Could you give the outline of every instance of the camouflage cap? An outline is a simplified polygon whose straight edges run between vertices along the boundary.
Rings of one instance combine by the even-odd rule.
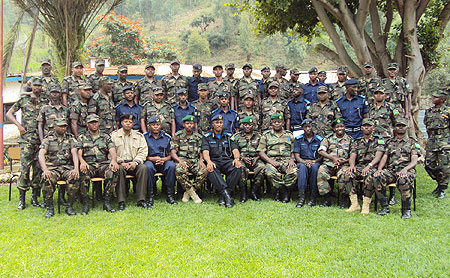
[[[199,85],[198,83],[198,88],[199,92],[201,90],[205,90],[205,91],[209,90],[208,84],[206,83],[200,83]]]
[[[201,65],[197,63],[193,65],[193,69],[196,70],[202,70],[202,65]]]
[[[54,125],[55,126],[67,126],[68,124],[66,119],[62,118],[59,118],[55,120]]]
[[[49,90],[50,94],[52,92],[61,92],[61,89],[59,84],[54,85],[50,86]]]
[[[243,69],[246,67],[250,67],[248,68],[252,69],[252,65],[248,63],[246,64],[244,64],[242,68]]]
[[[313,68],[309,69],[308,73],[318,72],[318,69],[315,67],[311,67]]]
[[[182,118],[182,122],[191,121],[195,121],[195,117],[192,115],[186,115],[186,116]]]
[[[329,91],[327,86],[319,86],[317,90],[317,93],[324,92],[328,92]]]
[[[49,59],[44,59],[41,61],[41,65],[47,64],[51,66],[51,60]]]
[[[148,68],[151,67],[154,69],[155,69],[154,65],[151,63],[147,63],[145,67],[146,70]]]
[[[88,123],[97,121],[96,122],[100,121],[99,120],[99,116],[95,114],[91,114],[86,117],[86,122]]]
[[[278,70],[282,69],[287,70],[287,67],[283,64],[279,64],[275,66],[275,69]]]
[[[120,121],[127,120],[134,120],[135,118],[135,116],[131,114],[125,113],[127,114],[124,114],[120,115]]]
[[[364,63],[364,68],[369,68],[367,67],[372,68],[374,67],[372,63],[371,62],[368,62]]]
[[[177,59],[173,59],[175,60],[172,60],[170,64],[172,64],[170,65],[176,64],[180,65],[180,61]]]
[[[248,98],[250,98],[254,100],[255,100],[255,98],[253,94],[253,91],[249,90],[248,91],[244,91],[242,94],[242,99],[244,100]]]
[[[301,126],[308,124],[312,124],[313,120],[312,122],[312,119],[308,118],[306,119],[304,119],[301,124]]]
[[[156,123],[160,123],[161,121],[160,117],[158,115],[154,115],[156,116],[152,116],[149,120],[148,122],[149,124]]]
[[[103,59],[99,59],[95,61],[95,65],[97,66],[98,65],[105,65],[105,60]]]
[[[339,68],[338,66],[337,73],[338,74],[345,74],[345,75],[347,74],[347,70],[346,67],[342,66],[340,66]]]
[[[385,94],[385,88],[380,86],[381,87],[377,87],[374,91],[374,95],[377,91],[378,92]]]
[[[217,116],[216,114],[213,118],[212,116],[211,122],[219,120],[223,120],[223,116],[219,114]]]
[[[153,89],[153,94],[157,95],[160,94],[164,94],[163,88],[161,87],[157,87]]]
[[[128,66],[126,65],[122,65],[118,67],[118,72],[127,71],[128,71]]]
[[[254,122],[254,120],[252,116],[247,116],[242,119],[240,121],[241,124],[247,123],[249,124],[253,124]]]
[[[80,62],[77,61],[72,63],[72,68],[77,68],[75,67],[81,66],[83,69],[83,64]]]
[[[395,121],[395,126],[399,125],[403,125],[408,126],[408,120],[407,120],[404,118],[397,118]]]
[[[362,125],[369,125],[374,126],[374,121],[373,123],[372,119],[368,118],[364,118],[362,121]]]
[[[266,66],[265,66],[260,70],[262,71],[269,70],[270,72],[270,67]]]
[[[394,62],[395,63],[389,63],[387,69],[389,70],[393,69],[395,70],[399,68],[398,63]]]
[[[273,120],[283,120],[284,118],[284,116],[283,115],[279,113],[274,113],[276,114],[271,115],[270,119]]]
[[[133,86],[129,85],[130,86],[124,86],[126,87],[122,88],[121,92],[123,93],[129,90],[133,91],[134,87],[133,89]]]
[[[235,69],[235,64],[233,63],[229,63],[225,65],[225,69]]]
[[[101,78],[100,76],[99,83],[100,85],[105,84],[112,84],[113,82],[113,80],[107,76],[102,76]]]
[[[290,70],[290,74],[293,75],[299,75],[300,73],[298,69],[296,68],[294,68]]]
[[[274,87],[279,88],[279,83],[276,81],[274,81],[270,83],[268,87],[269,88]]]
[[[218,93],[218,97],[221,98],[229,98],[230,96],[230,94],[226,91],[222,91]]]
[[[437,91],[433,92],[432,96],[435,97],[447,97],[448,95],[442,90],[435,90]]]
[[[345,86],[350,85],[356,85],[358,84],[358,80],[357,80],[353,78],[350,79],[346,81],[345,82],[344,84]]]
[[[36,86],[42,86],[43,84],[42,79],[39,77],[33,77],[31,80],[31,85]]]
[[[186,88],[182,88],[176,91],[177,96],[178,95],[181,94],[188,94],[188,90]]]
[[[83,90],[91,90],[93,89],[91,85],[92,84],[87,83],[83,83],[85,84],[82,84],[79,88]]]
[[[346,121],[342,118],[338,118],[334,120],[333,120],[331,124],[332,127],[334,127],[338,124],[344,124],[345,122]]]

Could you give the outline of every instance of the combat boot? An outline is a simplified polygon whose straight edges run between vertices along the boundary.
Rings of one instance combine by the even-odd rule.
[[[45,218],[49,219],[49,218],[53,217],[55,213],[54,212],[53,197],[49,197],[51,198],[45,199],[45,206],[47,210],[45,216]]]
[[[41,191],[37,188],[32,188],[32,191],[31,202],[30,202],[32,206],[42,208],[46,207],[44,205],[39,203],[37,198],[39,194],[39,191]]]
[[[81,211],[81,215],[86,215],[88,214],[90,209],[89,206],[89,196],[87,195],[83,196],[81,196],[82,202],[82,206],[83,204]]]
[[[166,202],[172,205],[176,205],[178,204],[175,200],[173,196],[174,189],[172,188],[169,189],[167,186],[166,191],[167,195],[166,196]]]
[[[325,201],[319,206],[322,207],[330,207],[331,205],[331,192],[328,193],[324,195]]]
[[[116,212],[116,210],[112,208],[111,203],[110,204],[112,197],[110,194],[106,194],[108,195],[105,195],[105,200],[103,206],[103,210],[107,211],[108,212],[112,213]]]
[[[73,210],[74,196],[69,195],[68,198],[68,204],[65,210],[66,214],[70,216],[75,216],[76,214],[77,213]]]
[[[202,201],[195,191],[194,188],[191,187],[189,190],[190,197],[191,197],[195,204],[199,204],[203,202]]]
[[[445,198],[445,193],[442,189],[441,191],[437,193],[436,198],[441,199]]]
[[[152,186],[148,188],[147,193],[146,199],[147,203],[147,207],[151,208],[153,206],[154,202],[154,187]]]
[[[349,208],[349,196],[347,194],[343,193],[341,195],[341,200],[340,209],[344,209]]]
[[[289,190],[286,186],[282,185],[284,186],[281,186],[280,190],[280,194],[281,202],[285,203],[289,203],[290,201]]]
[[[191,196],[190,195],[188,191],[189,190],[186,190],[183,195],[182,200],[182,202],[186,203],[187,202],[188,202]]]
[[[58,193],[58,201],[60,205],[67,207],[68,205],[68,203],[66,199],[65,198],[66,187],[65,185],[61,185],[59,188]]]
[[[388,204],[392,206],[396,204],[395,193],[395,189],[397,188],[393,187],[389,187],[389,199]]]
[[[260,188],[260,184],[256,185],[251,184],[250,195],[250,199],[254,200],[255,201],[261,201],[261,200],[258,196],[258,192]]]
[[[222,194],[224,202],[225,202],[225,207],[230,208],[234,206],[235,205],[234,201],[231,196],[227,190],[224,190]]]
[[[282,196],[281,195],[281,191],[280,193],[281,189],[279,188],[275,188],[275,193],[274,200],[278,202],[279,202],[283,201],[281,200]]]
[[[17,208],[17,209],[21,210],[25,209],[26,205],[25,207],[25,201],[26,191],[21,189],[19,189],[19,194],[20,194],[19,198],[19,202]]]
[[[350,196],[351,206],[345,211],[348,213],[358,211],[362,210],[361,209],[361,208],[358,201],[358,197],[357,194],[351,194]]]
[[[363,203],[361,213],[363,215],[368,215],[370,212],[370,208],[371,198],[367,197],[364,196],[363,199]]]
[[[311,190],[310,199],[310,200],[307,205],[310,207],[316,206],[316,202],[317,192],[315,190]]]
[[[439,184],[432,192],[432,194],[439,194],[441,190],[441,186]]]
[[[389,206],[388,202],[387,197],[381,197],[383,198],[379,198],[379,202],[381,207],[381,209],[377,214],[381,216],[383,216],[389,213],[390,213]]]
[[[410,207],[411,203],[409,197],[408,199],[404,201],[402,199],[402,214],[401,218],[406,219],[410,219],[411,217],[411,211]]]
[[[248,200],[247,197],[247,185],[248,184],[244,183],[240,186],[240,202],[244,203]]]
[[[299,190],[299,200],[296,206],[296,208],[302,208],[304,206],[305,200],[305,191],[303,190]]]

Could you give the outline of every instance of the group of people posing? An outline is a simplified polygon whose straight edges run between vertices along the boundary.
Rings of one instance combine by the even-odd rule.
[[[275,76],[267,66],[261,70],[263,79],[252,79],[252,64],[243,65],[243,78],[234,78],[234,64],[224,65],[213,66],[214,78],[201,77],[202,65],[193,64],[193,77],[184,77],[179,73],[180,63],[175,59],[170,65],[172,72],[161,79],[155,76],[155,67],[150,63],[145,66],[145,76],[134,84],[127,80],[128,66],[118,66],[117,81],[103,75],[105,60],[96,60],[95,72],[84,78],[82,63],[72,63],[72,75],[64,78],[61,83],[51,73],[51,61],[45,60],[41,64],[42,76],[30,79],[25,90],[6,115],[20,130],[21,172],[17,185],[20,195],[18,209],[25,209],[25,192],[32,188],[31,205],[47,208],[45,216],[50,219],[54,214],[53,195],[59,180],[67,183],[67,203],[61,186],[59,199],[65,204],[67,215],[76,215],[72,205],[79,196],[82,206],[81,215],[89,212],[89,187],[91,178],[104,177],[104,211],[115,212],[111,202],[115,193],[118,200],[118,210],[125,210],[128,191],[128,177],[132,176],[138,206],[149,210],[153,206],[155,174],[162,173],[167,203],[176,204],[174,193],[176,181],[184,191],[182,201],[203,202],[196,192],[208,179],[219,194],[218,203],[226,207],[234,207],[233,193],[239,190],[241,203],[247,201],[247,197],[260,202],[263,185],[271,184],[275,189],[275,200],[289,203],[294,188],[298,188],[298,208],[305,206],[305,195],[309,194],[308,206],[315,206],[317,197],[324,196],[322,206],[331,206],[332,186],[330,180],[335,180],[341,196],[340,207],[348,212],[360,211],[364,215],[368,214],[374,192],[381,206],[380,215],[389,214],[389,204],[395,204],[395,187],[390,187],[389,199],[386,192],[387,185],[395,183],[401,194],[402,218],[411,218],[411,186],[416,177],[415,167],[421,152],[418,142],[408,134],[411,102],[411,92],[405,79],[398,75],[398,64],[388,64],[385,80],[377,76],[371,63],[364,64],[364,76],[358,80],[349,78],[346,67],[337,68],[337,83],[325,84],[326,73],[313,68],[308,71],[310,81],[305,84],[298,82],[300,71],[291,68],[289,80],[285,79],[287,68],[277,64]],[[426,148],[425,169],[438,184],[434,192],[438,198],[444,198],[450,175],[449,156],[450,111],[445,104],[446,92],[438,91],[433,94],[433,107],[426,111],[425,120],[429,136]],[[362,209],[358,200],[358,191],[361,184],[363,198]],[[38,195],[42,188],[45,204],[39,204]],[[20,110],[22,118],[20,123],[13,114]],[[250,177],[252,181],[249,192],[247,187]]]

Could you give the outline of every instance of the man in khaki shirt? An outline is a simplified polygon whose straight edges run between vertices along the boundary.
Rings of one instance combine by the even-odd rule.
[[[111,138],[115,146],[117,154],[117,159],[119,166],[118,200],[118,210],[125,210],[125,205],[126,193],[127,189],[126,182],[126,175],[133,175],[134,177],[133,183],[136,185],[136,192],[137,206],[150,209],[147,205],[145,201],[148,176],[147,169],[144,163],[148,150],[145,138],[141,133],[132,129],[134,116],[130,114],[123,114],[120,118],[122,128],[113,132]]]

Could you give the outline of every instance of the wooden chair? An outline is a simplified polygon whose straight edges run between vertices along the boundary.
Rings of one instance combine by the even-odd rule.
[[[20,161],[20,147],[9,147],[8,150],[10,166],[10,174],[11,176],[9,182],[9,201],[11,201],[12,189],[12,185],[14,177],[18,177],[19,175],[13,172],[13,160]]]
[[[90,180],[91,185],[93,182],[99,182],[101,183],[101,187],[103,190],[103,183],[105,179],[100,177],[94,177],[90,179]],[[94,208],[95,204],[95,191],[93,187],[92,189],[92,208]]]

